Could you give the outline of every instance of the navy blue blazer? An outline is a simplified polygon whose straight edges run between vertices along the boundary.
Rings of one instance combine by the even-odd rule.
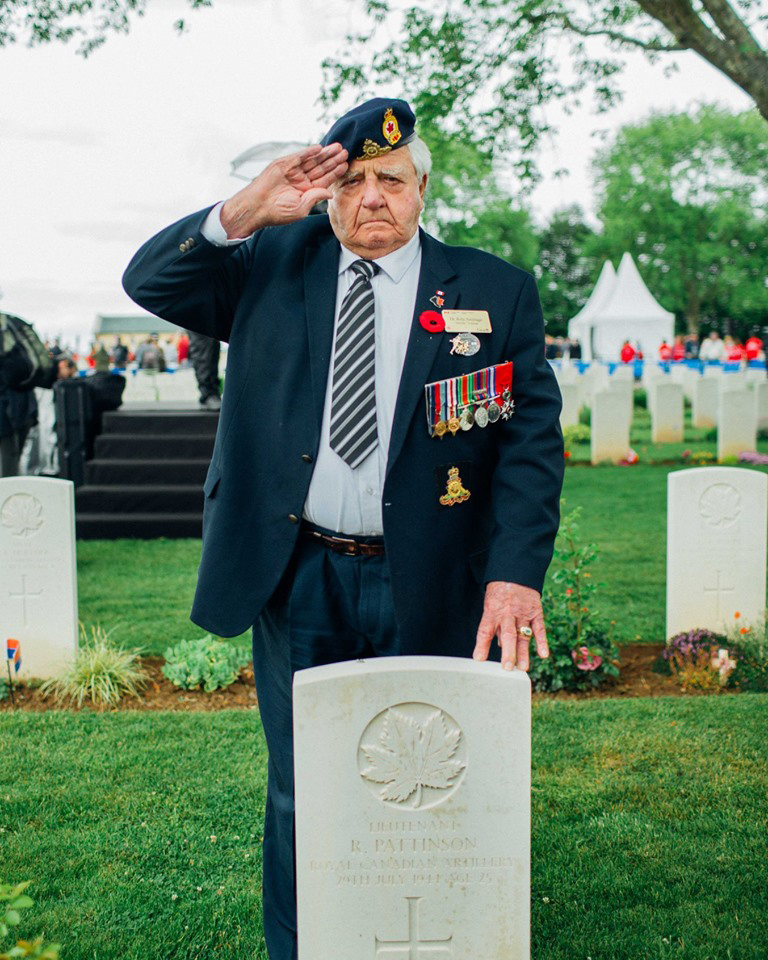
[[[543,319],[532,276],[481,250],[445,246],[422,231],[422,262],[413,320],[396,404],[383,497],[384,536],[403,654],[470,655],[481,614],[485,582],[507,580],[541,590],[557,530],[564,458],[559,422],[560,394],[544,354]],[[200,232],[208,208],[165,229],[137,251],[123,278],[125,290],[140,305],[175,324],[229,342],[225,390],[213,457],[206,480],[202,560],[191,619],[219,636],[234,636],[251,627],[274,592],[292,557],[319,442],[322,412],[331,359],[339,247],[326,216],[313,216],[289,225],[265,228],[240,246],[221,248],[208,243]],[[512,419],[437,439],[428,433],[423,385],[509,360],[514,362],[513,394],[517,410]],[[493,333],[480,335],[481,350],[471,358],[450,353],[450,334],[429,334],[418,321],[438,289],[444,292],[444,308],[481,309],[489,311]],[[454,465],[471,497],[448,507],[439,503]]]

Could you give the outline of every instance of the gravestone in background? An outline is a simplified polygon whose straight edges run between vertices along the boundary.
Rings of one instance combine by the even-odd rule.
[[[739,623],[750,622],[762,617],[765,610],[766,586],[766,530],[768,522],[768,475],[745,468],[711,467],[682,470],[668,474],[667,537],[667,637],[696,628],[707,628],[717,632],[737,625],[733,614],[740,613]]]
[[[668,380],[654,383],[652,390],[654,397],[652,408],[652,416],[651,439],[653,443],[679,443],[683,442],[684,416],[684,397],[682,384]]]
[[[613,391],[605,390],[595,394],[592,399],[591,416],[591,462],[595,464],[607,461],[617,463],[628,455],[629,446],[630,420],[627,414],[626,405]]]
[[[580,407],[579,400],[579,388],[577,383],[572,383],[560,382],[560,389],[562,400],[562,408],[560,416],[560,421],[561,427],[573,426],[578,424],[578,420]]]
[[[529,960],[530,850],[530,683],[526,672],[503,670],[498,664],[443,657],[400,657],[331,665],[298,672],[294,682],[298,928],[300,960],[496,960]]]
[[[768,428],[768,381],[764,376],[762,380],[754,382],[753,388],[757,430]]]
[[[737,457],[739,453],[746,451],[755,451],[757,440],[757,420],[754,397],[748,389],[721,389],[718,408],[717,459],[721,461],[728,457]]]
[[[0,478],[0,648],[4,651],[7,638],[14,638],[20,641],[22,665],[19,678],[49,678],[57,675],[76,657],[78,627],[74,508],[74,486],[70,481],[37,477]]]
[[[711,428],[717,425],[719,394],[719,388],[717,380],[712,377],[698,377],[693,383],[692,406],[692,426],[700,428]]]
[[[634,411],[633,407],[634,403],[634,380],[623,377],[618,377],[614,374],[610,381],[607,390],[613,394],[616,400],[623,408],[628,421],[631,423]]]

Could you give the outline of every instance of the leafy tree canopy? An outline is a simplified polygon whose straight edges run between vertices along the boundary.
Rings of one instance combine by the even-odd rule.
[[[549,129],[543,106],[557,100],[572,108],[590,90],[599,110],[606,110],[621,97],[618,81],[624,51],[641,49],[654,61],[675,51],[692,50],[710,62],[751,96],[764,118],[768,119],[768,56],[765,45],[768,0],[536,0],[427,0],[411,7],[406,0],[361,0],[369,18],[370,28],[347,38],[341,56],[325,61],[326,81],[323,99],[328,106],[352,90],[357,97],[384,84],[397,84],[415,105],[420,121],[440,122],[446,131],[493,143],[495,152],[515,159],[518,172],[529,179],[537,177],[531,155],[542,134]],[[610,53],[606,55],[591,42],[593,36],[606,39]],[[395,40],[381,42],[384,33]]]
[[[133,19],[144,14],[148,0],[0,0],[0,47],[21,41],[33,46],[54,42],[79,41],[78,51],[86,56],[103,43],[109,34],[115,32],[128,33]],[[214,0],[187,0],[191,9],[211,6]],[[184,31],[185,21],[177,19],[175,26],[178,31]]]
[[[766,208],[768,193],[768,127],[754,109],[737,115],[709,105],[692,114],[655,114],[643,123],[622,127],[613,144],[598,153],[594,166],[598,196],[598,214],[604,229],[587,243],[588,254],[617,261],[626,249],[633,254],[649,287],[665,307],[685,318],[688,330],[697,332],[701,323],[732,328],[743,337],[747,328],[768,316],[768,238]]]

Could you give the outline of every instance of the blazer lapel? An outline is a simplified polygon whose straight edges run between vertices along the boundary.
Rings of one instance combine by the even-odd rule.
[[[322,420],[329,367],[333,349],[333,334],[340,245],[333,235],[329,235],[321,239],[316,246],[309,247],[305,253],[304,266],[304,282],[310,370],[313,395],[313,407],[319,432]]]
[[[422,255],[420,274],[411,329],[398,392],[387,460],[387,474],[399,455],[411,422],[415,414],[420,413],[425,422],[423,428],[426,432],[426,415],[424,411],[424,385],[429,382],[430,372],[440,349],[448,349],[445,334],[430,334],[422,328],[419,318],[423,311],[436,309],[429,299],[441,288],[444,292],[444,309],[456,308],[459,296],[456,272],[448,260],[440,243],[420,229]]]

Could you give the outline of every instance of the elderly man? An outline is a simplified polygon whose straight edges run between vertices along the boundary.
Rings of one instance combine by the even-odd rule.
[[[296,669],[358,657],[404,654],[440,654],[487,659],[496,637],[504,667],[528,669],[531,636],[541,657],[548,654],[539,596],[556,533],[563,461],[557,384],[544,357],[543,323],[534,281],[528,274],[478,249],[446,247],[418,228],[430,165],[429,151],[414,132],[415,118],[405,101],[376,99],[356,107],[335,123],[321,144],[276,161],[233,198],[170,226],[140,249],[125,274],[125,288],[136,301],[167,320],[230,343],[225,397],[207,482],[203,553],[192,619],[206,629],[230,637],[253,625],[254,669],[270,757],[264,848],[264,925],[271,960],[295,958],[291,680]],[[327,199],[329,216],[307,216],[314,204]]]

